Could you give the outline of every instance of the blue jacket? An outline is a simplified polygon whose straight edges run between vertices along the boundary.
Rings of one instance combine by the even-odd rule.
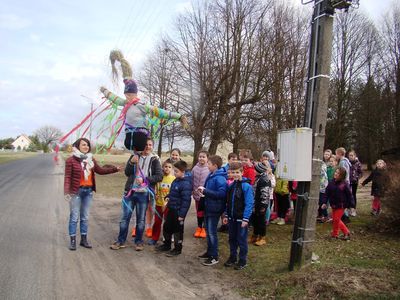
[[[224,214],[230,219],[247,221],[248,223],[252,213],[254,202],[254,196],[253,189],[249,182],[251,181],[245,178],[240,181],[235,181],[228,187],[227,200],[227,208]]]
[[[226,201],[227,185],[226,181],[227,175],[226,171],[222,167],[214,172],[209,174],[206,179],[204,187],[205,187],[204,193],[205,199],[205,216],[221,216],[225,209]]]
[[[167,204],[167,208],[175,209],[178,213],[179,217],[185,218],[188,211],[190,207],[191,201],[192,186],[191,182],[191,178],[186,176],[182,178],[177,178],[172,182],[169,194],[165,197],[170,199]]]

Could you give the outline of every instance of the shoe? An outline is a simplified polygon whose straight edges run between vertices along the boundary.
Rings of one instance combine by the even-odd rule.
[[[350,212],[350,216],[354,217],[358,216],[357,215],[356,211],[353,207]]]
[[[117,250],[122,249],[127,247],[123,244],[117,243],[119,242],[114,242],[110,247],[110,249],[115,250]]]
[[[247,268],[247,263],[242,261],[240,261],[235,265],[234,269],[237,270],[241,270],[245,268],[246,266]]]
[[[69,248],[71,251],[75,251],[76,249],[76,238],[75,236],[71,236],[70,239],[70,243]]]
[[[146,237],[151,238],[152,236],[152,228],[148,228],[147,230],[146,228]]]
[[[211,266],[219,263],[219,262],[218,258],[211,257],[210,256],[207,260],[202,263],[205,266]]]
[[[155,247],[156,251],[163,252],[169,251],[171,250],[171,246],[164,243],[161,245]]]
[[[341,236],[341,240],[348,241],[350,241],[350,234],[347,234],[342,237]]]
[[[254,234],[248,239],[248,243],[250,244],[254,244],[258,239],[259,238],[258,235],[254,235]]]
[[[142,251],[144,248],[144,246],[141,242],[139,245],[138,243],[135,247],[135,250],[138,251]]]
[[[177,256],[181,254],[181,250],[178,250],[174,248],[174,249],[169,251],[166,255],[168,257],[172,257]]]
[[[196,238],[199,238],[201,233],[202,229],[201,227],[197,227],[195,233],[192,235]]]
[[[203,252],[203,254],[198,256],[198,258],[203,259],[209,259],[210,257],[206,251],[204,254]]]
[[[228,259],[224,264],[225,267],[231,267],[235,265],[236,263],[236,259],[232,257],[229,257]]]
[[[92,246],[88,241],[87,239],[87,235],[82,235],[81,237],[80,246],[82,246],[86,248],[91,249],[92,247]]]
[[[259,246],[265,245],[266,244],[266,240],[265,237],[259,237],[261,238],[257,240],[254,244],[254,245]]]
[[[199,236],[201,238],[206,238],[206,229],[203,227],[201,230],[201,232]]]
[[[329,237],[333,240],[336,240],[340,238],[337,236],[330,235],[332,236]]]
[[[280,218],[277,218],[271,221],[269,222],[272,224],[277,224],[280,220]]]
[[[132,230],[132,232],[131,236],[134,237],[136,236],[136,229],[135,226]]]
[[[152,239],[150,239],[147,244],[151,246],[155,246],[157,243],[157,241]]]
[[[285,225],[286,223],[284,219],[283,218],[279,218],[281,219],[275,224],[280,225]]]

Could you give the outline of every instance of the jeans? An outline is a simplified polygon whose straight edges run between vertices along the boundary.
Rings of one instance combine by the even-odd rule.
[[[248,245],[247,241],[248,233],[248,226],[244,227],[241,226],[242,222],[235,220],[229,220],[229,236],[230,254],[230,258],[237,260],[237,248],[239,247],[240,251],[239,252],[239,261],[245,263],[247,262]],[[264,214],[263,219],[264,221]]]
[[[93,193],[92,188],[79,188],[78,194],[71,197],[70,204],[70,208],[69,231],[69,236],[76,236],[76,232],[78,220],[80,217],[80,235],[87,235],[88,229],[88,222],[90,206],[93,198]]]
[[[218,243],[217,228],[219,220],[219,216],[206,216],[205,219],[206,232],[207,244],[207,254],[212,257],[217,258],[218,258]]]
[[[148,193],[133,193],[129,198],[124,197],[122,203],[122,210],[120,224],[120,228],[117,242],[123,245],[126,241],[129,227],[130,220],[133,212],[136,207],[136,216],[137,220],[136,225],[136,236],[134,240],[134,244],[143,244],[143,234],[145,226],[145,216],[147,208],[148,202]]]

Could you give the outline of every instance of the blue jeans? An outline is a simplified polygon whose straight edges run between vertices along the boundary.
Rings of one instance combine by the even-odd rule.
[[[247,241],[247,237],[249,230],[248,226],[242,228],[242,222],[235,220],[229,220],[229,241],[230,257],[235,260],[237,259],[237,248],[239,247],[240,251],[239,252],[239,261],[245,263],[247,262],[247,254],[248,250]]]
[[[69,232],[69,236],[76,236],[76,232],[78,220],[80,217],[80,235],[87,235],[88,229],[88,222],[90,206],[93,198],[93,193],[92,188],[79,188],[78,194],[72,196],[70,203],[70,207]]]
[[[136,236],[134,240],[135,244],[143,244],[143,234],[145,226],[145,216],[147,208],[148,202],[148,193],[133,193],[129,198],[124,197],[122,203],[122,211],[120,223],[120,228],[117,242],[123,245],[126,241],[131,217],[134,210],[136,207]]]
[[[217,258],[218,258],[218,244],[217,227],[219,220],[219,216],[206,216],[205,219],[206,234],[207,242],[207,254],[212,257]]]

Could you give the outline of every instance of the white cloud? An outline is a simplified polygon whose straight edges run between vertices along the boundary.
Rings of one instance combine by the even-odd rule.
[[[30,21],[15,14],[0,14],[0,28],[12,30],[17,30],[25,28],[30,26],[31,22]]]
[[[175,9],[177,13],[183,13],[189,11],[193,10],[192,9],[192,5],[190,1],[186,2],[183,2],[179,3],[176,5],[176,9]]]
[[[39,42],[41,39],[39,35],[32,33],[31,33],[29,37],[32,41],[37,42]]]

